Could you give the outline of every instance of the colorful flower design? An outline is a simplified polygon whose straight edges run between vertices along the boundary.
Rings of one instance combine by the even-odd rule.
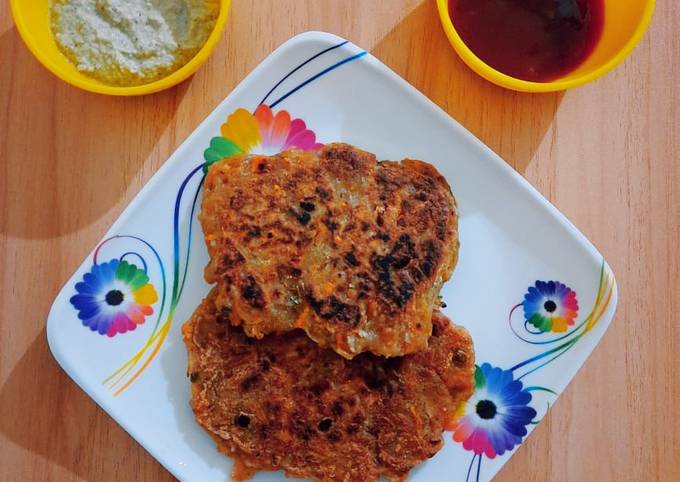
[[[145,271],[127,262],[114,259],[108,262],[94,265],[91,271],[85,274],[82,281],[77,283],[75,287],[77,294],[69,299],[78,312],[78,316],[84,326],[88,326],[91,330],[110,337],[133,330],[140,324],[144,323],[146,317],[153,313],[152,305],[157,301],[158,297],[155,288],[149,282],[149,278]]]
[[[575,292],[564,284],[557,281],[536,281],[535,286],[530,287],[524,297],[523,305],[525,320],[530,323],[541,332],[566,332],[568,327],[573,325],[579,309]]]
[[[459,407],[453,429],[453,439],[458,442],[462,442],[464,448],[478,455],[483,454],[490,458],[501,455],[519,445],[527,432],[527,425],[533,421],[537,413],[529,404],[532,399],[532,395],[519,380],[514,380],[512,371],[493,367],[488,362],[476,367],[475,376],[475,391],[470,399]]]
[[[300,119],[292,119],[288,111],[280,110],[275,115],[267,105],[261,104],[253,114],[242,108],[238,109],[229,116],[226,123],[221,126],[221,136],[212,138],[210,146],[203,154],[206,161],[206,169],[213,163],[226,157],[246,153],[254,153],[266,155],[273,155],[290,148],[305,150],[315,149],[323,145],[316,142],[316,134],[307,128],[305,122]]]

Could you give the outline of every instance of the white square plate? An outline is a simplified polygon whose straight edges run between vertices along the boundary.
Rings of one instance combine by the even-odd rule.
[[[316,142],[342,141],[357,145],[385,159],[417,158],[433,163],[450,182],[460,208],[460,260],[453,277],[442,290],[447,315],[470,330],[475,343],[477,366],[477,391],[463,409],[455,431],[445,433],[445,447],[434,457],[412,471],[412,481],[489,480],[510,457],[570,381],[603,334],[614,313],[617,299],[615,281],[605,261],[587,239],[515,171],[429,100],[369,54],[353,44],[330,34],[311,32],[292,38],[268,57],[194,131],[136,197],[58,295],[49,314],[47,330],[52,353],[67,373],[105,410],[174,475],[183,480],[221,481],[229,478],[232,461],[218,453],[213,442],[195,422],[189,406],[190,384],[186,376],[186,355],[179,328],[209,289],[201,277],[208,257],[196,219],[204,162],[224,154],[237,144],[244,151],[275,152],[288,145],[308,146]],[[287,111],[294,121],[279,113],[285,129],[279,140],[257,134],[268,130],[266,119],[251,115],[262,102],[261,113]],[[284,480],[281,473],[259,473],[255,480]],[[123,333],[128,324],[137,328]]]

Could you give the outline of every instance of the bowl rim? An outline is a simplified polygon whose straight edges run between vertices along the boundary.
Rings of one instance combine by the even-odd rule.
[[[449,0],[436,0],[441,24],[451,45],[461,58],[473,71],[494,84],[516,91],[539,93],[561,91],[571,88],[577,87],[594,80],[608,73],[618,65],[628,56],[641,40],[648,28],[655,8],[656,0],[646,0],[645,8],[638,24],[630,39],[615,55],[598,67],[577,77],[567,80],[557,80],[549,82],[532,82],[513,77],[495,69],[479,58],[465,43],[457,32],[449,15]]]
[[[225,26],[230,8],[231,0],[220,0],[220,10],[214,26],[210,34],[200,49],[186,64],[162,78],[146,84],[131,86],[122,86],[108,85],[95,79],[77,77],[66,73],[55,66],[50,57],[43,52],[34,41],[30,31],[29,23],[21,13],[18,4],[24,0],[10,0],[10,6],[14,22],[22,40],[32,54],[46,69],[65,82],[79,88],[93,93],[120,96],[132,96],[149,94],[161,91],[177,85],[195,73],[198,69],[208,58],[218,43]]]

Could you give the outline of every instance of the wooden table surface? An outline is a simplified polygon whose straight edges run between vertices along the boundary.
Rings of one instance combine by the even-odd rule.
[[[680,14],[675,0],[660,0],[649,32],[630,58],[606,78],[565,94],[528,95],[507,91],[489,84],[467,69],[451,50],[440,27],[433,0],[348,1],[328,0],[236,0],[221,42],[211,59],[192,79],[168,91],[141,98],[113,98],[84,93],[54,78],[28,53],[12,23],[7,0],[0,0],[0,291],[0,481],[85,480],[98,481],[119,480],[162,481],[173,478],[66,376],[51,356],[45,338],[45,320],[55,294],[126,205],[194,127],[274,48],[297,32],[315,29],[333,32],[362,45],[458,120],[517,169],[586,234],[607,258],[617,276],[621,297],[614,322],[591,357],[543,422],[496,478],[500,481],[680,481],[680,121]]]

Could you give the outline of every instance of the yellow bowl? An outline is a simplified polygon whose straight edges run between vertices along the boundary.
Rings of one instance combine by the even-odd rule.
[[[448,0],[437,0],[440,19],[446,34],[452,46],[467,65],[482,77],[498,85],[509,89],[526,92],[546,92],[559,91],[579,86],[603,76],[625,59],[639,42],[647,29],[651,19],[656,0],[605,0],[604,25],[602,36],[595,49],[582,65],[568,75],[551,82],[533,82],[519,79],[503,73],[493,68],[477,57],[463,41],[455,29],[450,17]]]
[[[141,85],[126,87],[110,85],[90,77],[77,70],[73,63],[60,51],[55,42],[50,26],[50,0],[11,0],[11,8],[15,24],[24,42],[37,59],[49,70],[63,80],[75,86],[88,91],[103,94],[125,96],[141,95],[157,92],[173,86],[181,82],[193,74],[207,59],[217,44],[225,25],[230,5],[230,0],[221,0],[220,10],[214,28],[205,43],[195,56],[183,66],[162,79]]]

